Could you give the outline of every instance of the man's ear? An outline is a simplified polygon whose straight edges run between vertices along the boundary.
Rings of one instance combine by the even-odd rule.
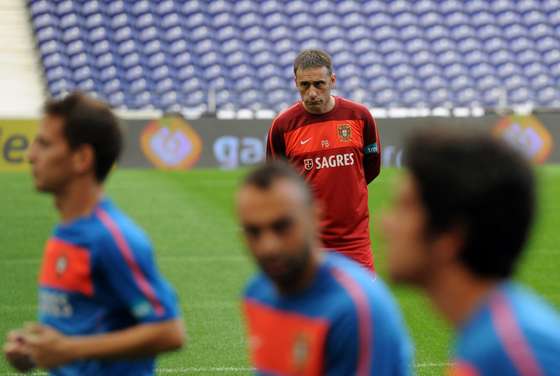
[[[331,75],[332,86],[334,87],[336,83],[336,75],[337,74],[333,73]]]
[[[466,232],[464,226],[457,225],[448,230],[437,235],[437,238],[433,240],[433,245],[434,254],[441,263],[450,263],[457,260],[465,244]]]
[[[88,144],[84,144],[75,149],[73,153],[73,166],[75,171],[79,174],[83,174],[87,173],[91,171],[93,172],[95,168],[95,154],[92,146]]]

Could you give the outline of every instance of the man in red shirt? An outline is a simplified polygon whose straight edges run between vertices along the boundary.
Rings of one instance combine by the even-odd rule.
[[[296,58],[294,64],[295,83],[301,97],[299,101],[277,116],[274,120],[268,134],[267,151],[267,159],[287,159],[306,180],[312,188],[314,194],[324,208],[321,224],[321,239],[325,247],[339,252],[353,259],[369,269],[373,270],[373,262],[369,232],[368,191],[367,185],[379,175],[380,169],[381,146],[378,131],[372,115],[365,106],[341,97],[330,95],[336,81],[330,56],[322,50],[304,50]]]

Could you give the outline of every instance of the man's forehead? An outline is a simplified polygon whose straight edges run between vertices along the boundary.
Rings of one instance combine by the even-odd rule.
[[[39,125],[38,132],[41,136],[45,137],[54,138],[63,137],[63,119],[59,117],[51,116],[46,115],[42,118]]]
[[[296,79],[299,81],[323,81],[329,77],[328,69],[323,66],[321,67],[314,67],[303,69],[298,69],[296,73]]]
[[[62,117],[58,116],[50,115],[45,115],[42,119],[41,124],[44,128],[49,130],[50,131],[62,131],[63,121],[64,121]]]
[[[264,188],[258,187],[254,185],[247,185],[241,188],[238,197],[238,203],[254,206],[259,205],[263,206],[294,207],[299,207],[305,204],[305,194],[299,185],[286,179],[281,179],[272,183],[271,186]]]

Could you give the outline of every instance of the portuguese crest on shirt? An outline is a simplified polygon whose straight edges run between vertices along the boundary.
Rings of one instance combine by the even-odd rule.
[[[68,259],[66,255],[61,255],[56,259],[55,266],[55,271],[56,275],[60,278],[65,273],[68,268]]]
[[[347,142],[351,141],[352,137],[352,129],[350,125],[346,124],[341,124],[337,126],[337,131],[339,138],[340,142]]]
[[[310,342],[305,333],[301,333],[296,337],[293,349],[293,362],[295,367],[299,372],[304,370],[310,355]]]

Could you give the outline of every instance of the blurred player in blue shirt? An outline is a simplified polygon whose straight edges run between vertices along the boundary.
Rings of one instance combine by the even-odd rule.
[[[103,194],[103,183],[122,150],[122,137],[115,117],[106,105],[80,94],[74,93],[61,100],[48,102],[45,107],[45,114],[29,153],[35,186],[40,191],[53,194],[61,220],[46,245],[39,277],[39,324],[32,324],[9,334],[4,349],[8,360],[15,368],[23,371],[35,367],[47,368],[52,375],[68,376],[107,375],[152,375],[154,371],[154,356],[159,353],[180,348],[184,340],[184,330],[175,293],[159,272],[154,261],[152,247],[144,233]]]
[[[409,141],[405,151],[407,171],[399,188],[394,206],[384,219],[383,224],[389,245],[389,271],[394,280],[413,284],[424,289],[442,315],[456,328],[458,334],[449,375],[458,376],[531,376],[560,375],[560,318],[553,308],[533,293],[510,280],[529,233],[535,210],[535,186],[533,173],[528,161],[507,145],[486,135],[440,130],[417,133]]]
[[[287,165],[277,161],[259,168],[247,177],[237,196],[237,210],[247,245],[261,270],[248,284],[244,298],[244,308],[248,329],[251,360],[259,375],[410,375],[413,363],[413,349],[403,324],[400,312],[384,283],[354,261],[332,252],[323,252],[320,244],[318,226],[320,213],[305,182]]]

